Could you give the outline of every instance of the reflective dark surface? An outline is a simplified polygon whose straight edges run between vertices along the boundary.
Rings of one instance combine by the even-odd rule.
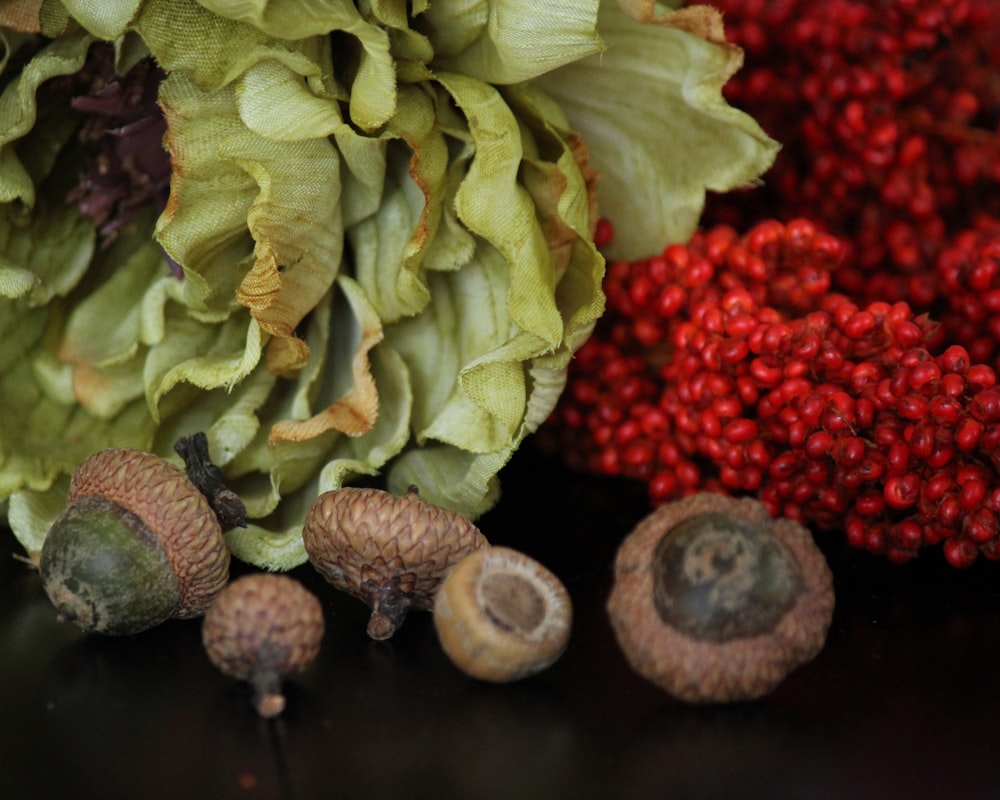
[[[603,608],[616,544],[647,510],[641,487],[572,474],[527,446],[503,473],[504,499],[479,523],[491,542],[519,547],[548,565],[568,586],[576,612],[571,646],[555,667],[532,679],[502,687],[479,683],[455,671],[438,647],[429,614],[413,614],[389,643],[367,639],[365,607],[326,586],[308,566],[293,573],[322,598],[328,631],[319,660],[310,671],[287,684],[289,707],[276,721],[259,720],[251,708],[248,689],[215,671],[201,650],[198,621],[172,622],[132,638],[86,637],[57,621],[33,571],[12,557],[0,558],[0,799],[256,798],[602,798],[762,798],[1000,798],[1000,564],[982,563],[959,573],[933,552],[903,568],[845,549],[834,534],[820,539],[835,574],[838,604],[825,650],[757,703],[693,708],[674,701],[631,672],[614,642]],[[10,532],[0,531],[4,553],[19,552]]]

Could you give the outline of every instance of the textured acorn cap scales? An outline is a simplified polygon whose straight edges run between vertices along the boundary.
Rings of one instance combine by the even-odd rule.
[[[323,639],[323,610],[315,596],[299,582],[285,575],[261,573],[238,578],[226,587],[205,614],[201,630],[202,642],[209,659],[220,672],[251,684],[254,689],[254,706],[261,717],[273,717],[285,710],[285,697],[281,690],[283,678],[305,670],[316,659]]]
[[[303,542],[310,561],[329,583],[367,604],[373,610],[367,627],[370,638],[382,640],[392,637],[410,609],[429,610],[442,578],[461,558],[487,545],[487,539],[471,521],[457,512],[422,500],[415,488],[400,496],[376,488],[348,487],[320,494],[308,512],[303,528]]]
[[[319,600],[297,581],[288,576],[270,573],[245,575],[229,584],[206,612],[202,625],[202,642],[210,661],[224,674],[249,682],[254,688],[254,706],[262,717],[271,717],[283,712],[286,700],[280,688],[284,678],[303,671],[312,664],[319,652],[324,632],[324,618]]]
[[[183,470],[151,453],[125,448],[98,451],[80,465],[71,478],[68,501],[85,496],[103,496],[135,514],[163,543],[173,570],[181,585],[181,597],[174,615],[179,618],[197,617],[204,613],[229,579],[230,554],[224,543],[221,528],[215,513],[205,498],[191,483]]]
[[[751,498],[733,498],[705,492],[659,507],[636,526],[619,547],[614,564],[614,584],[606,605],[615,635],[628,661],[636,671],[678,699],[690,702],[723,702],[755,699],[770,692],[793,670],[814,658],[824,646],[834,607],[832,575],[809,530],[793,520],[772,518],[764,505]],[[702,598],[721,597],[723,601],[689,626],[671,620],[671,615],[684,613],[686,600],[677,586],[676,573],[664,583],[665,566],[658,561],[676,531],[685,530],[696,538],[707,524],[709,539],[704,553],[692,552],[686,566],[695,565],[696,579],[686,587]],[[763,558],[746,552],[746,540],[762,542],[772,566],[762,570]],[[761,585],[761,574],[768,574],[780,587]],[[738,589],[727,597],[723,579]],[[757,597],[766,598],[762,608],[752,605]],[[677,596],[670,598],[671,580]]]
[[[230,554],[214,511],[183,470],[153,454],[129,448],[114,448],[96,452],[79,465],[71,478],[67,507],[50,530],[40,556],[40,569],[48,595],[63,615],[85,629],[111,633],[133,633],[171,617],[188,618],[201,615],[229,580]],[[133,541],[170,569],[160,580],[164,604],[151,619],[143,620],[140,615],[120,621],[112,604],[124,609],[126,589],[140,604],[152,600],[153,586],[130,586],[127,555],[121,551]],[[124,544],[120,538],[103,557],[92,550],[86,553],[91,568],[106,563],[109,572],[91,576],[91,582],[105,585],[82,586],[76,563],[68,563],[82,555],[77,537],[87,534],[87,548],[98,547],[90,540],[99,534],[100,522],[121,524],[121,531],[130,531]]]

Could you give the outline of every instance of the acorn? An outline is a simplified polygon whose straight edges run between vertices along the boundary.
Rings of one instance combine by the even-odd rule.
[[[230,558],[217,517],[208,501],[181,468],[153,454],[130,448],[115,448],[96,452],[79,465],[71,479],[67,507],[51,526],[41,550],[39,568],[46,593],[59,612],[59,619],[72,622],[85,631],[117,635],[138,633],[171,618],[190,618],[202,615],[228,581]]]
[[[285,677],[302,672],[312,664],[319,652],[324,631],[324,618],[319,600],[296,580],[285,575],[269,573],[244,575],[227,586],[207,611],[202,624],[202,641],[210,661],[224,674],[249,682],[254,688],[253,704],[259,715],[268,718],[280,714],[287,704],[281,686]]]
[[[794,670],[813,659],[824,646],[835,604],[832,573],[807,527],[790,518],[774,518],[759,500],[703,492],[661,506],[644,518],[620,544],[615,559],[613,584],[606,606],[619,645],[633,669],[677,699],[694,703],[748,701],[770,693]]]
[[[542,564],[523,553],[507,547],[488,547],[477,551],[463,559],[445,578],[436,595],[433,612],[434,625],[443,649],[453,664],[471,677],[495,683],[506,683],[533,675],[547,668],[561,656],[568,644],[572,620],[572,603],[564,584]]]
[[[470,520],[457,512],[424,501],[414,486],[401,496],[376,488],[348,487],[323,493],[316,499],[307,515],[303,529],[303,542],[311,563],[330,584],[367,604],[372,609],[367,628],[370,638],[384,641],[393,635],[411,609],[430,610],[442,579],[463,557],[488,545],[487,539]]]

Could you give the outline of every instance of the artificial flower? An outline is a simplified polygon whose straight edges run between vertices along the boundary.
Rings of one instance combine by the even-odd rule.
[[[522,441],[546,419],[564,387],[568,363],[603,311],[603,258],[592,241],[599,212],[626,221],[633,249],[688,237],[696,225],[706,192],[752,183],[771,164],[777,147],[750,118],[725,104],[720,89],[740,63],[740,50],[724,40],[719,13],[705,6],[672,11],[651,2],[558,2],[542,10],[524,0],[473,0],[451,3],[325,0],[19,0],[0,9],[0,496],[15,535],[30,554],[37,553],[75,465],[98,448],[129,445],[168,455],[179,435],[205,430],[213,458],[246,504],[251,524],[226,535],[235,556],[270,570],[302,564],[301,520],[316,494],[354,481],[375,480],[398,492],[414,484],[425,498],[476,518],[498,500],[498,474]]]

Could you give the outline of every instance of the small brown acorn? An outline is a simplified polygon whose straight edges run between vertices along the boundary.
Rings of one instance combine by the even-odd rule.
[[[433,610],[435,627],[442,647],[453,663],[466,674],[484,681],[504,683],[534,675],[548,667],[560,657],[568,644],[572,620],[572,604],[565,586],[551,571],[524,553],[505,547],[486,547],[467,556],[446,576],[436,596]]]
[[[153,454],[125,447],[98,451],[78,466],[71,479],[67,507],[50,528],[41,551],[39,567],[44,589],[64,620],[72,621],[84,631],[111,634],[133,634],[172,618],[187,618],[201,616],[228,581],[230,558],[216,514],[183,470]]]
[[[366,603],[372,610],[367,629],[369,636],[377,640],[389,639],[401,624],[410,609],[430,610],[440,583],[449,570],[466,555],[488,545],[487,539],[471,521],[457,512],[423,501],[415,488],[402,495],[395,495],[381,489],[350,487],[323,493],[316,500],[307,515],[303,529],[303,542],[310,561],[330,584]]]
[[[284,711],[286,702],[282,689],[283,678],[303,671],[312,664],[319,652],[324,630],[324,621],[320,601],[301,584],[289,576],[270,573],[245,575],[229,584],[206,612],[202,625],[202,641],[209,659],[224,674],[249,682],[254,688],[254,706],[261,717],[272,717]]]

